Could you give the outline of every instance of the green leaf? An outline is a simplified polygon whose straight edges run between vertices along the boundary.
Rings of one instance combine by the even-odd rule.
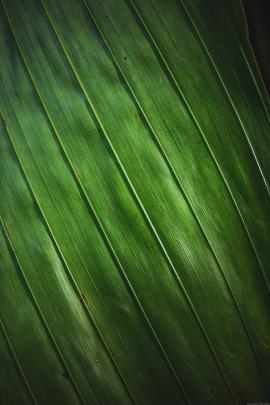
[[[269,185],[269,100],[248,41],[246,21],[239,1],[189,0],[67,0],[63,2],[48,0],[3,0],[0,12],[0,105],[1,119],[0,154],[1,224],[0,247],[0,356],[4,369],[0,373],[0,404],[36,403],[45,404],[129,404],[180,404],[184,403],[223,404],[269,401],[270,362]]]

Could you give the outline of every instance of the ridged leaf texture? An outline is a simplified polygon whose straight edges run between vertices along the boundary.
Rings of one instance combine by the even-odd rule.
[[[270,364],[269,179],[270,169],[269,100],[249,42],[244,12],[239,0],[1,0],[0,15],[0,131],[0,208],[1,222],[0,245],[0,405],[27,404],[236,404],[269,401]]]

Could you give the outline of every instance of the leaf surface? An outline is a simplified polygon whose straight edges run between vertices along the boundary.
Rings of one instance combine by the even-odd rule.
[[[4,62],[0,66],[1,97],[0,180],[2,196],[0,204],[1,226],[0,246],[1,350],[9,377],[0,378],[5,403],[146,403],[221,403],[227,404],[267,399],[270,374],[269,247],[269,110],[268,99],[248,42],[243,12],[238,2],[226,11],[222,2],[180,1],[69,0],[60,4],[50,0],[2,0],[0,52]]]

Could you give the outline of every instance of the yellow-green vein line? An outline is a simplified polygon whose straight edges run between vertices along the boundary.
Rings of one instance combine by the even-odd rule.
[[[244,124],[242,121],[240,116],[234,103],[226,86],[224,82],[217,66],[212,56],[210,51],[203,38],[196,24],[186,6],[182,0],[178,0],[179,4],[181,5],[189,19],[193,28],[196,33],[199,40],[206,53],[207,57],[214,69],[214,71],[224,91],[229,102],[240,125],[242,131],[248,144],[257,166],[269,196],[270,193],[268,184],[263,172],[255,151]]]
[[[73,288],[81,303],[87,316],[95,330],[98,337],[105,349],[108,356],[114,367],[131,400],[131,395],[123,377],[120,371],[116,365],[110,350],[107,345],[104,337],[100,331],[97,323],[94,318],[91,314],[87,305],[85,301],[81,299],[81,293],[79,288],[67,263],[61,250],[45,215],[37,197],[27,176],[26,171],[20,158],[10,135],[7,128],[7,133],[9,137],[10,143],[19,164],[25,180],[28,186],[32,196],[40,212],[42,217],[48,233],[51,239],[62,264],[64,265],[64,268]],[[91,281],[100,298],[100,295],[90,275]],[[46,183],[43,177],[40,171],[44,183]],[[130,401],[134,403],[134,399]],[[70,372],[67,373],[70,375]]]
[[[163,146],[146,113],[142,107],[133,89],[129,82],[127,77],[112,50],[89,5],[87,0],[83,0],[91,18],[96,27],[118,70],[125,82],[144,118],[154,138],[158,148],[171,173],[178,188],[184,197],[197,224],[201,232],[223,278],[226,286],[233,301],[242,323],[249,342],[260,374],[262,374],[260,363],[247,326],[238,302],[234,294],[220,262],[210,241],[208,238],[205,230],[188,195],[171,162],[165,151]]]
[[[74,390],[76,392],[78,399],[81,404],[86,405],[86,403],[83,399],[82,395],[69,369],[53,335],[45,318],[32,289],[24,272],[21,264],[8,234],[5,228],[2,218],[0,216],[0,222],[10,249],[12,253],[12,257],[19,270],[21,274],[25,284],[34,304],[37,312],[39,314],[40,318],[53,346],[56,353],[57,353],[58,357],[61,362],[63,367],[66,371],[67,375],[68,375]]]
[[[18,372],[22,379],[25,387],[30,397],[33,404],[37,405],[38,403],[29,384],[29,383],[17,356],[13,345],[9,337],[3,321],[1,317],[0,318],[0,323],[3,334],[10,352],[12,358],[18,371]],[[3,222],[1,218],[0,219],[4,234],[4,238],[8,237],[7,236],[7,233],[3,225]]]
[[[227,180],[209,143],[205,134],[197,120],[191,108],[182,91],[180,86],[174,76],[167,62],[149,30],[133,0],[129,0],[129,2],[132,6],[141,23],[148,35],[149,39],[154,46],[157,51],[162,62],[165,68],[166,73],[170,76],[180,97],[193,121],[195,126],[200,134],[215,165],[218,171],[232,201],[241,222],[244,230],[250,243],[252,250],[260,268],[260,270],[266,285],[270,294],[270,286],[266,276],[260,259],[257,253],[255,246],[243,217],[236,201],[231,190]]]
[[[177,279],[180,286],[188,303],[192,310],[206,340],[208,345],[218,364],[222,371],[222,367],[217,357],[217,356],[203,325],[197,312],[193,305],[191,300],[181,281],[171,260],[150,219],[142,203],[139,198],[135,189],[131,181],[128,176],[124,167],[114,148],[110,139],[95,109],[86,89],[85,88],[73,64],[71,59],[62,42],[49,16],[45,6],[43,5],[44,9],[47,14],[55,33],[64,52],[80,85],[90,106],[109,145],[113,153],[116,158],[119,165],[129,186],[133,192],[133,196],[135,196],[136,200],[143,212],[144,216],[147,220],[147,222],[155,236],[157,241],[174,275]],[[223,371],[222,373],[223,377],[230,393],[233,396],[231,389],[229,388]]]
[[[139,307],[155,340],[157,345],[161,351],[162,355],[164,356],[167,361],[169,368],[177,382],[182,391],[186,395],[184,390],[164,348],[163,347],[146,314],[131,284],[123,269],[121,264],[108,238],[94,209],[93,208],[81,182],[78,178],[60,137],[48,111],[46,105],[43,100],[38,90],[38,88],[31,74],[31,70],[26,61],[24,55],[16,38],[16,34],[11,26],[13,34],[27,69],[29,75],[39,98],[48,118],[63,152],[70,168],[76,180],[77,185],[83,194],[96,220],[95,223],[103,239],[106,243],[106,246],[113,259],[114,263],[118,265],[118,270],[120,270],[121,274],[124,278],[126,283],[133,294],[133,296]],[[128,397],[132,398],[130,392]],[[127,384],[125,384],[126,390],[127,388]],[[121,372],[118,370],[119,374]]]

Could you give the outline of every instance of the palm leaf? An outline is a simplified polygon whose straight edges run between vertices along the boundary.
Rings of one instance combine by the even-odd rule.
[[[51,0],[1,0],[0,51],[1,115],[0,162],[1,202],[0,271],[1,361],[0,388],[1,404],[35,403],[50,404],[102,403],[107,404],[180,404],[184,403],[227,404],[269,400],[270,363],[269,262],[269,101],[249,43],[246,24],[241,4],[237,1],[191,0],[95,0],[55,2]]]

